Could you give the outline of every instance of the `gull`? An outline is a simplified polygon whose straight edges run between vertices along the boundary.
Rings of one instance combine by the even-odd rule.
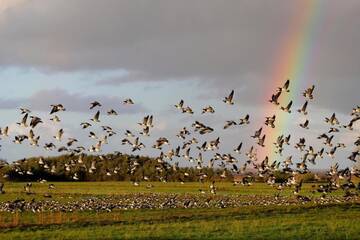
[[[95,102],[90,103],[90,109],[92,109],[96,107],[101,107],[102,105],[97,101],[93,101]]]
[[[127,104],[131,105],[134,104],[133,100],[129,98],[125,99],[123,102],[123,104]]]
[[[107,113],[109,116],[114,115],[112,116],[117,116],[118,114],[114,109],[110,109]]]
[[[93,125],[91,125],[91,124],[87,122],[84,122],[80,124],[82,127],[82,129],[85,129]]]
[[[100,116],[100,111],[97,111],[93,118],[92,117],[91,121],[96,122],[100,122],[99,118]]]
[[[54,117],[50,119],[51,121],[56,122],[60,122],[61,121],[59,117],[55,115]]]
[[[234,104],[233,99],[234,94],[234,90],[232,90],[230,94],[228,94],[230,95],[224,98],[223,102],[227,104],[232,105]]]
[[[250,124],[249,117],[250,117],[248,113],[244,118],[241,118],[238,124],[239,125]]]
[[[66,110],[62,104],[58,104],[56,105],[50,105],[51,108],[50,115],[54,113],[62,111],[66,111]]]
[[[290,101],[286,107],[281,107],[280,109],[286,112],[291,113],[291,111],[292,101]]]
[[[313,98],[313,93],[315,86],[316,85],[312,85],[311,87],[307,89],[303,92],[303,96],[308,99],[312,100]]]
[[[306,111],[308,103],[308,101],[305,101],[304,106],[303,104],[302,108],[297,110],[298,112],[303,114],[306,115],[309,113]]]
[[[276,90],[279,92],[283,92],[284,91],[289,92],[289,88],[288,90],[290,82],[290,81],[289,79],[287,80],[286,81],[283,86],[284,87],[280,87]]]
[[[210,106],[208,106],[204,108],[203,107],[202,114],[207,113],[215,113],[215,111],[213,107],[209,105]]]
[[[308,124],[309,124],[309,120],[307,120],[303,123],[298,124],[301,125],[299,126],[305,129],[309,129]]]

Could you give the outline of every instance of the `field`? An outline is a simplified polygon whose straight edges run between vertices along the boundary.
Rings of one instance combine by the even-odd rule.
[[[257,183],[252,186],[234,186],[230,183],[216,183],[217,191],[216,196],[209,193],[209,183],[187,183],[183,185],[179,183],[151,183],[151,188],[144,183],[137,187],[127,182],[96,182],[92,183],[54,183],[56,188],[51,190],[47,189],[49,184],[35,183],[32,188],[34,194],[26,195],[23,190],[24,183],[5,183],[6,194],[0,195],[0,202],[4,208],[6,202],[23,199],[25,203],[32,202],[33,206],[42,202],[52,202],[53,206],[62,206],[71,203],[79,209],[82,203],[92,205],[107,202],[114,203],[112,209],[93,209],[54,211],[34,209],[34,211],[0,211],[0,239],[140,239],[250,239],[357,239],[360,232],[360,226],[358,222],[360,214],[360,200],[356,197],[344,202],[343,191],[333,192],[326,200],[321,200],[320,195],[313,192],[313,184],[304,184],[301,194],[309,197],[312,201],[299,201],[292,193],[292,189],[287,189],[281,192],[261,183]],[[180,208],[188,199],[198,204]],[[169,199],[176,199],[179,203],[168,204]],[[51,198],[44,198],[44,193],[49,193]],[[130,198],[134,205],[129,204]],[[205,195],[198,190],[204,190]]]

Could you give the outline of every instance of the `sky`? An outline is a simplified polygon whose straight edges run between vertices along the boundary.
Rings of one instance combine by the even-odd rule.
[[[81,129],[79,124],[90,119],[95,112],[89,110],[89,102],[96,100],[103,104],[102,114],[112,107],[120,112],[118,117],[102,117],[102,125],[108,124],[116,128],[117,134],[102,151],[130,151],[120,144],[125,128],[139,132],[137,124],[145,115],[154,115],[155,127],[150,138],[143,140],[150,147],[159,136],[167,136],[174,147],[181,142],[175,136],[183,126],[189,127],[197,119],[219,130],[201,140],[211,140],[220,136],[224,153],[231,150],[243,140],[245,151],[256,143],[248,137],[261,126],[269,108],[267,100],[285,79],[274,79],[274,72],[281,61],[293,61],[292,68],[303,63],[304,67],[298,75],[291,76],[291,96],[296,109],[304,103],[301,92],[312,84],[316,84],[315,97],[309,107],[310,131],[305,131],[297,125],[305,119],[297,113],[280,117],[289,123],[279,125],[279,133],[293,133],[293,143],[303,136],[315,143],[317,135],[326,130],[323,119],[336,112],[339,120],[345,124],[351,119],[349,114],[354,106],[360,105],[360,30],[360,2],[356,0],[301,1],[267,0],[242,1],[236,0],[221,1],[209,0],[179,1],[157,0],[153,1],[83,0],[64,1],[60,0],[0,0],[0,76],[1,90],[0,103],[0,127],[9,126],[11,136],[7,139],[2,139],[0,157],[11,161],[25,157],[58,154],[24,144],[17,146],[11,143],[14,135],[28,132],[15,125],[21,118],[18,108],[27,107],[46,122],[35,131],[42,135],[41,144],[53,141],[52,137],[58,129],[64,128],[66,137],[77,137],[86,145],[94,144],[87,137],[88,132]],[[346,131],[336,136],[336,141],[349,145],[348,150],[339,151],[337,160],[343,165],[352,164],[345,159],[360,132],[359,123],[352,132]],[[63,103],[68,110],[60,115],[62,122],[57,125],[49,121],[50,104]],[[225,121],[243,118],[248,112],[251,117],[251,125],[222,131]],[[300,48],[305,57],[298,61],[284,57],[284,48],[293,41],[298,43],[287,51],[291,53]],[[173,107],[181,98],[196,111],[193,116],[181,114]],[[221,101],[233,88],[235,92],[235,106],[227,106]],[[201,115],[201,109],[208,105],[215,106],[215,115]],[[123,106],[120,102],[129,97],[135,101],[135,106]],[[336,160],[327,159],[319,163],[319,167],[326,167]],[[140,153],[147,155],[156,155],[159,151],[148,149]],[[293,154],[294,149],[287,149],[284,154]],[[301,19],[299,26],[293,23]],[[93,129],[101,134],[100,129]]]

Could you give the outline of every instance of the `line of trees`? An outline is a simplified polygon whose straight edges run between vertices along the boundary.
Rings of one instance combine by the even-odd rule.
[[[165,161],[159,161],[150,157],[129,155],[121,155],[110,154],[101,157],[92,155],[73,156],[67,155],[43,158],[38,157],[19,160],[11,164],[0,163],[0,179],[11,181],[38,181],[44,179],[48,181],[142,181],[145,179],[149,181],[183,181],[185,182],[202,180],[207,181],[218,180],[225,170],[220,169],[206,168],[199,169],[191,167],[179,167],[174,163],[169,164]],[[226,177],[221,180],[233,181],[233,176],[230,171],[226,170]]]

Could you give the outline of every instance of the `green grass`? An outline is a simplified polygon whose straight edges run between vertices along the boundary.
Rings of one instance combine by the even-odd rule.
[[[359,239],[360,229],[359,219],[360,213],[360,204],[342,204],[320,205],[310,203],[302,205],[280,206],[245,206],[238,208],[231,208],[221,209],[215,208],[193,209],[139,210],[118,210],[111,212],[95,212],[89,211],[68,213],[54,212],[32,213],[33,212],[13,213],[0,212],[0,239]],[[53,200],[66,202],[94,196],[104,196],[134,193],[158,193],[199,194],[199,189],[209,191],[209,183],[187,183],[183,185],[179,183],[151,183],[155,187],[150,189],[146,188],[147,183],[143,183],[138,187],[134,187],[130,182],[93,182],[89,183],[77,182],[67,182],[55,183],[56,190],[48,190],[48,184],[34,183],[33,187],[34,195],[26,195],[23,191],[24,183],[16,183],[6,182],[5,187],[6,194],[0,196],[0,201],[10,201],[23,198],[27,200],[35,199],[40,200],[44,199],[42,195],[49,192],[53,195]],[[240,201],[248,196],[274,196],[278,191],[265,184],[257,183],[250,187],[238,186],[233,186],[231,182],[217,183],[217,195],[230,195],[238,197]],[[312,189],[312,184],[304,184],[301,193],[303,195],[313,196]],[[290,188],[283,191],[282,195],[293,196]],[[331,194],[342,195],[342,190]]]
[[[43,199],[42,195],[45,193],[51,193],[54,198],[59,201],[66,200],[69,198],[80,198],[85,195],[114,195],[130,193],[147,193],[151,192],[158,193],[192,193],[194,194],[199,193],[199,189],[209,191],[209,183],[194,183],[194,182],[182,184],[175,182],[164,183],[156,182],[150,183],[155,186],[150,189],[145,188],[149,183],[143,183],[138,187],[133,186],[130,182],[64,182],[54,183],[57,189],[53,190],[49,190],[48,187],[49,183],[42,184],[38,183],[33,183],[33,191],[37,194],[28,196],[24,192],[23,187],[26,183],[11,182],[7,182],[5,188],[6,194],[0,196],[0,201],[4,201],[13,200],[19,198],[30,199],[34,198],[37,200]],[[216,182],[217,190],[217,194],[222,195],[272,195],[276,194],[278,191],[271,187],[263,183],[257,183],[251,186],[243,186],[239,185],[235,186],[229,182]],[[313,195],[311,192],[313,184],[304,184],[302,190],[302,195]],[[287,187],[282,193],[282,195],[292,195],[293,189]],[[338,191],[331,194],[336,195],[342,194],[342,191]]]
[[[324,207],[306,205],[302,207],[295,206],[289,207],[248,207],[232,209],[173,209],[165,211],[157,210],[129,211],[117,211],[118,219],[105,219],[99,222],[90,221],[59,225],[25,227],[0,230],[0,239],[149,239],[153,238],[160,239],[251,239],[358,239],[360,231],[360,226],[358,222],[360,205],[335,205]],[[109,213],[104,213],[104,216],[109,216]]]

